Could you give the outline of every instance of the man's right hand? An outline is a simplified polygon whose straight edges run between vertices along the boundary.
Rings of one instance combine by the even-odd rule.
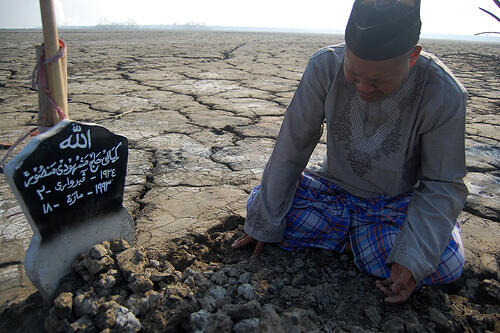
[[[257,243],[253,252],[251,258],[254,258],[258,256],[262,251],[264,246],[264,242],[258,241],[251,237],[246,234],[243,235],[236,240],[235,240],[231,246],[235,249],[245,246],[252,243],[257,242]]]

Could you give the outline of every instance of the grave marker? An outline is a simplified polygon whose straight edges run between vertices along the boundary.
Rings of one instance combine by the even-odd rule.
[[[15,157],[6,165],[4,171],[9,184],[21,205],[34,233],[25,260],[26,272],[46,300],[50,300],[61,278],[70,271],[72,262],[78,255],[97,243],[119,237],[133,243],[134,231],[133,220],[122,205],[128,155],[128,140],[122,136],[115,135],[105,128],[94,124],[87,124],[64,120],[48,131],[36,137]]]

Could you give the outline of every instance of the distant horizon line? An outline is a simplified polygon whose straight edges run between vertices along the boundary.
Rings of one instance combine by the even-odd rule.
[[[344,30],[334,29],[294,28],[266,27],[223,26],[214,26],[196,23],[176,24],[154,24],[146,25],[113,23],[111,24],[104,24],[77,26],[59,26],[58,29],[63,30],[75,30],[79,29],[84,30],[170,30],[198,31],[251,32],[269,32],[292,33],[331,34],[340,35],[344,34]],[[479,41],[500,43],[500,35],[495,35],[495,33],[478,35],[473,34],[469,35],[438,33],[421,33],[421,38],[454,40],[473,41]],[[0,27],[0,30],[42,30],[41,26],[36,27],[24,27],[18,28]]]

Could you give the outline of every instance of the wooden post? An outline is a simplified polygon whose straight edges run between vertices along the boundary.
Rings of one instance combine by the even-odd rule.
[[[47,73],[49,88],[52,100],[56,103],[65,115],[68,116],[68,107],[66,87],[67,86],[64,66],[63,62],[60,58],[59,60],[48,64],[47,67]],[[56,55],[59,51],[59,40],[55,18],[54,9],[52,0],[39,0],[40,5],[45,49],[46,59]],[[53,117],[42,115],[39,119],[53,119]],[[38,123],[41,126],[45,126],[50,127],[56,124],[50,124],[52,123],[43,124]],[[57,112],[51,108],[50,108],[50,112]],[[60,119],[56,118],[57,123]]]
[[[40,134],[51,128],[59,121],[57,113],[53,110],[48,100],[45,92],[41,85],[44,84],[48,87],[48,82],[46,77],[44,82],[39,82],[40,86],[38,90],[38,130]],[[35,45],[37,59],[41,58],[42,52],[42,45]],[[45,66],[45,70],[47,68],[44,64],[40,64],[40,66]]]

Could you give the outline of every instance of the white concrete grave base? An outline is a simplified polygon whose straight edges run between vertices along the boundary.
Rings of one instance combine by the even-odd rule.
[[[134,238],[134,221],[122,205],[128,155],[128,141],[126,137],[116,135],[100,125],[81,123],[69,120],[63,120],[47,131],[33,138],[20,153],[5,165],[4,172],[9,184],[29,222],[34,234],[25,257],[25,267],[26,273],[46,301],[50,302],[54,296],[61,279],[70,272],[73,262],[79,254],[87,251],[96,244],[106,240],[122,238],[133,244]]]
[[[134,221],[124,207],[115,213],[88,220],[83,223],[73,227],[67,228],[52,238],[48,241],[41,242],[39,234],[35,233],[30,243],[25,259],[25,269],[27,275],[38,289],[46,302],[51,301],[62,278],[70,272],[73,261],[82,253],[87,251],[94,245],[103,241],[118,238],[123,238],[133,245],[134,239]]]

